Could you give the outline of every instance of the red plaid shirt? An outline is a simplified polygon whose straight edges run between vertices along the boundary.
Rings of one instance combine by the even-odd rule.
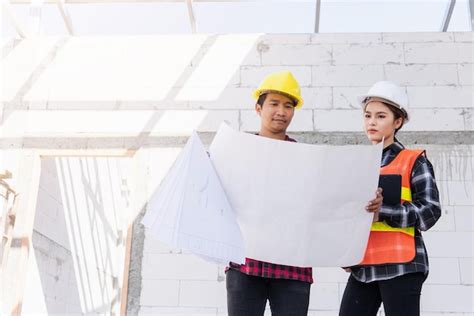
[[[241,265],[236,263],[230,262],[230,266],[226,270],[226,271],[230,268],[235,269],[245,274],[249,275],[262,277],[266,278],[283,279],[288,279],[301,281],[306,282],[313,283],[312,268],[308,267],[298,267],[276,264],[260,261],[254,259],[246,258],[246,263]]]
[[[266,278],[283,279],[288,279],[301,281],[306,282],[313,283],[312,271],[312,267],[299,267],[289,266],[271,263],[260,261],[254,259],[246,258],[246,262],[242,265],[230,262],[229,267],[226,268],[226,272],[230,268],[235,269],[245,274],[249,275],[262,277]],[[297,142],[295,140],[287,136],[286,135],[285,141]]]

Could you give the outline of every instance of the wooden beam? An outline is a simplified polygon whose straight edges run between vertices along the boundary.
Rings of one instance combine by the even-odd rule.
[[[65,23],[67,29],[70,35],[74,35],[73,25],[72,24],[72,20],[65,6],[64,1],[66,0],[57,0],[57,2],[58,8]]]
[[[122,286],[121,293],[121,304],[120,309],[121,307],[120,315],[127,315],[127,305],[128,297],[129,277],[131,257],[131,251],[133,236],[133,220],[129,225],[127,232],[126,242],[125,247],[125,256]]]
[[[21,38],[26,38],[27,34],[24,28],[20,23],[13,12],[9,3],[7,2],[3,2],[2,5],[4,11],[11,21],[16,31]],[[30,3],[30,2],[25,0],[25,3]]]
[[[10,171],[6,170],[2,173],[0,173],[0,180],[5,179],[11,179],[12,177],[12,173]]]
[[[190,22],[192,33],[196,33],[196,24],[194,12],[193,7],[193,0],[186,0],[187,10],[188,8],[188,14]]]
[[[40,177],[40,170],[41,166],[39,157],[34,150],[24,154],[19,163],[19,172],[15,176],[18,180],[16,188],[19,193],[17,197],[18,200],[15,206],[16,210],[15,215],[15,224],[11,233],[12,238],[8,255],[5,259],[4,269],[1,274],[6,278],[13,275],[15,282],[4,282],[3,277],[2,278],[0,293],[8,291],[10,294],[9,299],[3,302],[5,310],[5,315],[21,315],[23,300],[24,290],[26,286],[29,256],[32,250],[32,237],[36,206]]]

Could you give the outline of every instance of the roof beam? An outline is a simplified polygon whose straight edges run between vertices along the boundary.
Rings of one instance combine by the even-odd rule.
[[[469,0],[469,12],[471,28],[471,31],[474,31],[474,0]]]
[[[320,17],[321,4],[321,0],[316,0],[316,4],[315,19],[314,33],[319,33]]]
[[[2,4],[4,12],[5,12],[11,21],[16,31],[21,38],[25,38],[27,37],[27,33],[26,33],[24,28],[20,23],[13,12],[9,3],[7,2],[3,2]]]
[[[66,1],[64,0],[57,0],[57,5],[65,24],[68,31],[70,35],[74,35],[74,32],[71,18],[70,17],[69,13],[66,8],[64,2]]]
[[[103,4],[112,3],[183,3],[183,0],[65,0],[62,2],[67,4],[78,3],[99,3]],[[193,0],[193,2],[209,3],[222,2],[257,2],[268,3],[268,0]],[[10,0],[9,2],[12,4],[30,4],[32,0]],[[43,4],[56,4],[58,0],[44,0]]]
[[[2,173],[0,173],[0,180],[7,179],[11,179],[12,177],[12,173],[8,170],[6,170]]]
[[[196,24],[194,12],[193,7],[193,0],[186,0],[187,10],[188,8],[188,14],[190,22],[192,33],[196,33]]]
[[[35,36],[39,36],[41,32],[41,24],[42,14],[43,4],[41,0],[31,0],[29,8],[29,35],[33,37]]]
[[[450,2],[446,9],[445,15],[443,21],[440,32],[446,32],[448,28],[452,14],[456,1],[457,0],[450,0]]]

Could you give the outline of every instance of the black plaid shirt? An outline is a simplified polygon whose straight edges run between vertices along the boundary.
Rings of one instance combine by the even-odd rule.
[[[379,219],[386,222],[393,227],[415,227],[415,238],[416,254],[414,259],[408,263],[365,266],[352,267],[352,275],[358,280],[366,283],[374,281],[385,280],[410,273],[421,272],[427,275],[429,269],[427,252],[421,235],[421,231],[426,231],[432,227],[441,216],[441,212],[438,189],[436,185],[433,167],[426,157],[422,154],[415,162],[411,175],[411,180],[412,202],[406,202],[393,206],[383,204],[380,212]],[[404,147],[404,146],[395,139],[394,143],[383,150],[381,166],[382,167],[390,163]]]

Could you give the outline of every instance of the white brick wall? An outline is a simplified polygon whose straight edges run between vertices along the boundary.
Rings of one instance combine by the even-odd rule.
[[[333,104],[333,100],[332,89],[328,87],[310,87],[308,88],[302,88],[302,95],[304,95],[304,102],[303,109],[309,109],[307,108],[316,109],[325,109],[332,108]]]
[[[416,108],[474,108],[473,99],[474,90],[472,86],[428,86],[426,87],[407,87],[407,92],[409,96],[409,106],[411,109]]]
[[[396,82],[402,85],[413,86],[440,85],[458,85],[458,76],[456,64],[403,64],[401,65],[385,65],[384,67],[386,79]]]
[[[426,148],[428,156],[434,165],[440,191],[449,195],[450,190],[455,190],[458,195],[452,196],[443,205],[443,215],[435,227],[424,234],[427,248],[430,255],[430,274],[425,284],[422,296],[422,315],[435,315],[448,312],[454,315],[471,314],[473,310],[467,298],[473,290],[473,221],[472,200],[459,192],[459,188],[455,187],[456,183],[467,184],[471,182],[472,174],[465,172],[474,162],[469,146],[418,145],[413,147]],[[173,304],[176,314],[192,315],[192,313],[200,313],[214,315],[216,309],[218,315],[226,315],[225,286],[223,268],[208,264],[188,254],[182,254],[146,237],[145,242],[143,273],[143,294],[147,303],[143,303],[143,311],[170,312],[174,309],[168,305]],[[317,315],[336,315],[341,300],[348,274],[339,268],[314,268],[315,283],[312,287],[310,313]],[[358,116],[360,111],[352,110],[327,112],[348,112]],[[241,112],[250,115],[255,115],[253,111]],[[173,281],[179,282],[179,294],[176,288],[177,284]],[[154,290],[152,294],[150,284],[154,284]],[[243,117],[244,123],[251,120]],[[256,125],[259,120],[252,120]],[[453,292],[458,297],[451,297]],[[445,298],[439,303],[440,297]],[[331,121],[326,118],[321,121]],[[159,149],[155,154],[159,156]],[[316,110],[316,115],[321,111]],[[166,292],[167,287],[170,291]]]
[[[241,69],[241,85],[245,87],[252,87],[255,89],[264,77],[273,72],[284,70],[290,70],[294,75],[297,80],[302,87],[310,86],[312,82],[311,79],[311,66],[293,66],[289,67],[283,66],[265,66],[243,66]]]
[[[96,136],[134,137],[144,132],[153,136],[188,135],[192,129],[215,131],[223,119],[242,131],[256,131],[259,125],[251,94],[263,77],[274,70],[290,69],[301,83],[305,105],[295,115],[290,131],[347,132],[362,131],[361,110],[354,97],[365,92],[377,80],[392,80],[406,87],[412,121],[403,128],[407,131],[472,131],[473,85],[472,53],[473,37],[471,33],[417,33],[229,35],[166,35],[153,37],[101,38],[71,38],[62,46],[54,39],[24,41],[2,60],[2,75],[13,79],[8,82],[4,101],[16,100],[2,113],[1,124],[4,135],[12,137],[11,143],[17,142],[14,137],[54,137],[49,142],[38,139],[34,146],[67,144],[77,136],[92,136],[77,146],[87,147],[99,144]],[[435,167],[444,214],[437,226],[424,234],[433,266],[422,295],[422,315],[439,315],[446,312],[452,315],[472,314],[473,218],[473,168],[472,145],[428,146],[428,156]],[[189,255],[153,241],[146,235],[143,259],[140,313],[159,315],[225,315],[225,286],[223,268],[207,264]],[[336,315],[347,276],[340,268],[315,269],[315,283],[311,296],[311,315]],[[36,228],[63,247],[67,231],[64,224],[48,230],[54,221],[67,220],[60,215],[65,201],[51,192],[58,191],[55,177],[50,175],[43,180],[39,202],[40,208],[35,219]],[[154,190],[176,157],[180,148],[152,148],[144,151],[149,155],[142,186],[146,191]],[[76,295],[69,301],[47,298],[47,305],[56,311],[84,309]],[[54,276],[58,265],[50,262],[38,252],[39,265],[46,267],[42,273]],[[61,284],[58,288],[69,293],[79,285],[73,277],[67,285]],[[35,69],[42,70],[28,86],[23,85]],[[44,277],[48,289],[55,288],[54,277]],[[83,232],[85,243],[90,242],[90,236]],[[111,140],[120,146],[121,140]],[[44,61],[48,55],[54,59]]]
[[[391,80],[407,87],[411,109],[425,108],[412,130],[472,130],[472,112],[459,119],[459,112],[448,112],[453,109],[464,110],[473,108],[473,62],[472,33],[373,33],[365,34],[232,35],[160,36],[153,38],[74,38],[55,48],[56,40],[28,41],[14,49],[3,62],[4,66],[3,75],[8,76],[8,70],[28,66],[20,61],[26,58],[23,46],[38,46],[38,58],[51,51],[58,50],[56,56],[31,88],[27,88],[18,94],[19,85],[11,81],[10,97],[17,94],[31,109],[70,110],[129,110],[128,117],[132,118],[141,116],[138,110],[209,110],[205,115],[210,117],[200,130],[213,131],[220,125],[212,122],[224,119],[234,122],[238,116],[234,111],[252,109],[254,102],[250,94],[266,74],[283,69],[292,70],[303,88],[306,109],[339,109],[358,108],[354,98],[378,80]],[[133,130],[121,128],[120,134],[135,135]],[[138,118],[124,125],[144,125]],[[182,116],[174,119],[187,125],[186,117]],[[213,61],[220,59],[227,61],[216,66]],[[155,122],[156,130],[163,130],[160,122]],[[89,131],[78,128],[72,135]],[[181,133],[175,129],[169,129],[168,133]],[[5,127],[7,131],[12,129],[13,122]],[[334,125],[329,131],[337,131],[339,127]],[[326,130],[326,128],[314,126],[315,130]],[[441,107],[447,112],[434,112]],[[93,126],[100,134],[101,126]],[[32,71],[33,64],[24,70]],[[215,110],[229,111],[214,114]],[[6,124],[11,115],[5,115]],[[304,123],[301,130],[308,130]],[[112,130],[115,135],[120,132]]]
[[[177,307],[179,305],[180,280],[163,280],[149,279],[144,277],[142,284],[142,293],[140,299],[140,305],[144,307],[151,306],[159,306],[163,307],[172,306]]]
[[[374,81],[385,79],[397,81],[407,89],[412,120],[403,128],[408,131],[459,131],[472,130],[471,118],[473,105],[472,66],[468,50],[472,43],[472,35],[461,33],[391,33],[377,34],[362,34],[270,35],[259,38],[265,47],[259,52],[262,64],[245,64],[240,67],[240,87],[225,88],[223,93],[238,101],[221,102],[224,108],[239,110],[239,130],[256,131],[259,127],[259,120],[253,109],[254,99],[239,96],[239,92],[250,94],[267,73],[285,68],[292,70],[302,85],[306,103],[301,111],[297,111],[291,127],[291,131],[362,131],[361,111],[355,96],[365,93]],[[443,216],[433,229],[424,233],[431,263],[431,270],[422,294],[422,315],[432,316],[447,312],[451,315],[467,315],[472,313],[473,245],[473,204],[472,197],[473,167],[472,147],[467,145],[448,146],[434,145],[426,146],[418,145],[427,149],[428,156],[434,165],[443,204]],[[181,315],[226,315],[224,274],[222,266],[216,271],[188,255],[154,242],[147,236],[145,240],[143,275],[144,289],[142,293],[147,299],[140,313],[151,313]],[[312,287],[310,315],[336,315],[348,275],[341,268],[314,268],[315,283]],[[190,103],[217,109],[219,101]],[[153,299],[150,284],[154,284],[155,293],[164,297]],[[169,295],[173,305],[179,300],[177,307],[169,307],[165,301]],[[187,265],[197,267],[190,273]],[[153,261],[153,267],[147,267],[148,260]],[[175,271],[163,271],[174,265]]]
[[[458,68],[459,84],[464,85],[468,85],[472,86],[474,81],[473,78],[474,76],[472,63],[465,63],[463,64],[458,64]]]
[[[363,132],[362,117],[362,113],[360,109],[345,109],[341,110],[337,109],[338,110],[315,110],[314,113],[315,130],[324,132],[337,130],[347,132]]]
[[[453,42],[454,38],[453,33],[435,33],[419,32],[414,33],[382,33],[383,42],[387,43],[396,42],[414,43],[435,42]]]
[[[149,279],[182,280],[216,280],[218,270],[217,266],[208,263],[190,254],[157,254],[151,253],[147,255],[143,268],[142,273],[143,278]]]
[[[426,284],[423,288],[421,307],[422,311],[431,312],[456,312],[460,313],[473,311],[473,287],[471,286],[438,285],[432,285]],[[447,300],[446,294],[449,295]]]
[[[405,46],[405,62],[408,63],[431,64],[444,64],[467,63],[473,63],[473,50],[472,43],[407,43]]]
[[[313,285],[312,285],[310,297],[310,310],[338,310],[340,301],[339,294],[340,290],[338,284],[333,282],[329,283],[321,283],[317,282]]]
[[[428,278],[425,284],[434,284],[457,285],[461,284],[460,281],[460,277],[461,277],[459,261],[457,258],[444,258],[434,257],[430,259],[430,273]]]
[[[455,209],[455,220],[456,230],[462,232],[467,232],[472,231],[472,230],[474,226],[474,213],[472,209],[472,205],[468,206],[456,206]]]
[[[343,33],[320,33],[318,34],[312,34],[311,42],[316,44],[321,43],[331,44],[350,43],[382,43],[382,33],[353,33],[349,34]]]
[[[370,86],[365,86],[361,87],[333,87],[333,100],[334,108],[339,109],[356,109],[360,111],[361,118],[362,115],[361,107],[357,100],[357,96],[365,94],[370,88]]]
[[[126,188],[127,175],[125,167],[128,163],[115,158],[43,158],[35,218],[33,237],[33,252],[30,256],[31,263],[24,302],[25,314],[31,313],[35,314],[112,313],[118,311],[120,302],[117,298],[121,289],[124,259],[124,242],[128,216]]]
[[[299,44],[287,45],[281,45],[275,44],[270,46],[269,50],[262,54],[262,64],[267,65],[280,65],[284,66],[305,65],[311,65],[326,64],[331,62],[331,47],[326,45],[303,45]]]
[[[360,64],[364,65],[373,64],[401,63],[404,62],[404,56],[403,45],[398,43],[382,44],[356,44],[353,43],[349,44],[333,44],[333,52],[334,64],[338,65],[351,64]]]
[[[262,42],[266,44],[264,45],[286,44],[286,45],[293,44],[306,44],[311,43],[311,34],[269,34],[264,36]]]
[[[326,65],[316,66],[312,67],[312,71],[313,85],[318,86],[333,86],[337,87],[344,86],[369,86],[376,82],[384,79],[384,70],[382,65],[365,64],[367,65],[344,65],[338,66]]]
[[[412,109],[410,112],[410,120],[403,128],[404,131],[425,131],[430,129],[434,122],[437,124],[437,131],[472,131],[472,110],[470,109]]]
[[[180,305],[184,307],[226,307],[226,297],[225,282],[221,281],[192,281],[185,280],[181,281],[180,294]]]

